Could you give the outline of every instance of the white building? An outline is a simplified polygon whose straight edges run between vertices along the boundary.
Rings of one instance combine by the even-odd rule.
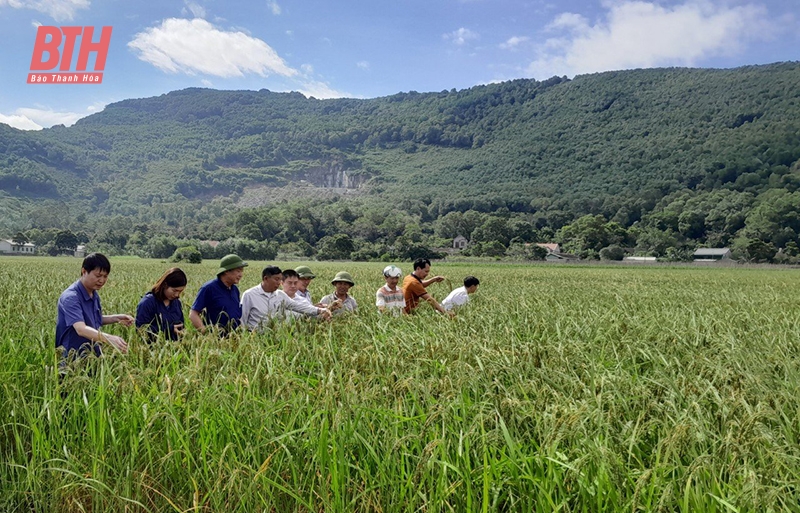
[[[628,262],[656,262],[658,257],[650,256],[627,256],[623,258],[623,261]]]
[[[36,250],[35,244],[31,243],[20,244],[9,240],[2,239],[0,242],[0,254],[19,255],[34,255]]]
[[[710,262],[726,260],[731,260],[731,250],[728,248],[698,248],[693,254],[693,260],[696,262]]]

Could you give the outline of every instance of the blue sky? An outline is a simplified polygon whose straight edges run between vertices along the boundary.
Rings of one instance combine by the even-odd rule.
[[[674,66],[726,68],[800,59],[800,3],[796,0],[399,0],[359,0],[340,2],[325,0],[139,0],[0,0],[0,21],[4,48],[0,55],[0,122],[24,129],[37,129],[61,123],[68,125],[118,100],[153,96],[188,87],[285,91],[297,91],[319,98],[344,97],[372,98],[404,91],[438,91],[518,78],[545,78],[623,69]],[[38,25],[75,26],[114,26],[102,85],[40,85],[26,84]]]

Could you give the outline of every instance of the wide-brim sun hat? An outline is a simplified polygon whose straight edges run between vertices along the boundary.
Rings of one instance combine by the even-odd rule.
[[[331,284],[335,284],[337,282],[343,282],[348,283],[354,286],[355,284],[350,273],[345,271],[341,271],[336,274],[334,278],[331,282]]]
[[[217,272],[217,276],[221,274],[228,271],[240,268],[247,267],[248,263],[243,261],[238,255],[234,254],[230,254],[223,257],[220,261],[220,266]]]
[[[300,266],[294,269],[297,274],[298,274],[299,278],[312,278],[310,279],[316,278],[314,274],[308,266]]]
[[[394,265],[389,265],[383,269],[383,275],[386,277],[396,277],[398,278],[402,276],[402,270],[398,267]]]

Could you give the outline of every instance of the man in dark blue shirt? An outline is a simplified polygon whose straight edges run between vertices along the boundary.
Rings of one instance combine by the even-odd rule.
[[[62,359],[66,360],[71,352],[78,356],[83,356],[91,349],[98,357],[102,352],[100,342],[107,343],[123,353],[127,353],[127,344],[121,337],[100,332],[101,326],[114,323],[130,326],[134,320],[129,314],[103,315],[98,291],[104,286],[110,272],[110,262],[103,254],[93,253],[83,259],[80,279],[75,282],[62,293],[58,301],[56,332],[56,347],[62,348],[63,354]]]
[[[191,309],[189,318],[194,327],[200,332],[205,333],[209,326],[217,326],[224,334],[240,326],[242,313],[239,291],[236,285],[240,280],[243,274],[243,268],[249,265],[237,255],[231,253],[221,259],[216,278],[205,283],[200,289]]]

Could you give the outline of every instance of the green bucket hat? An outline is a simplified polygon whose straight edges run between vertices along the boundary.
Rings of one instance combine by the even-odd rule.
[[[294,269],[297,273],[300,278],[312,278],[310,279],[316,278],[314,274],[308,266],[300,266]]]
[[[247,267],[248,263],[244,262],[238,255],[234,254],[230,254],[223,257],[220,262],[220,266],[217,272],[217,276],[227,271],[228,271],[240,268]]]
[[[354,286],[355,284],[349,272],[343,271],[339,271],[336,275],[332,281],[331,280],[331,284],[335,284],[337,282],[345,282],[350,284]]]

